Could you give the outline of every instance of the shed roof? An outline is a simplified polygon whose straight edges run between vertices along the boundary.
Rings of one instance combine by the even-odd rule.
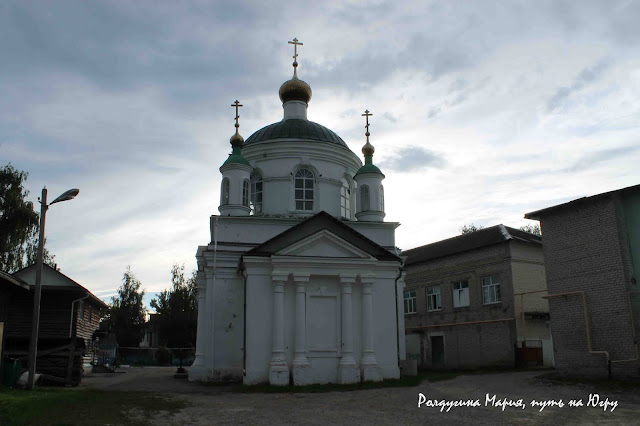
[[[0,272],[0,281],[3,281],[16,286],[18,288],[20,288],[27,291],[29,290],[29,284],[17,277],[15,277],[8,273],[1,271]]]
[[[60,275],[63,279],[60,283],[53,285],[43,285],[42,288],[49,290],[73,290],[82,291],[89,295],[89,298],[101,307],[106,309],[107,304],[97,297],[86,288],[72,279],[51,266],[44,264],[43,267],[43,273],[54,273]],[[36,268],[36,264],[32,264],[12,274],[13,277],[18,278],[28,270]],[[35,286],[35,280],[33,283],[20,279],[30,287]]]
[[[408,256],[405,265],[409,265],[464,252],[480,248],[513,240],[529,243],[538,244],[542,244],[541,237],[533,234],[500,224],[498,225],[454,237],[401,252],[403,256]]]

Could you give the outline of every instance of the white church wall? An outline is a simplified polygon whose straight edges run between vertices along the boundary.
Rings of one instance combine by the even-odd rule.
[[[389,303],[390,300],[395,301],[395,278],[378,278],[374,287],[374,293],[373,302],[375,315],[374,316],[374,331],[375,329],[374,342],[378,365],[384,378],[398,378],[400,374],[398,366],[398,350],[396,314],[396,307],[395,303]]]
[[[269,259],[264,259],[246,261],[247,285],[247,324],[246,349],[247,353],[246,362],[246,374],[243,380],[243,384],[255,384],[269,382],[269,365],[271,357],[272,339],[273,295],[271,280],[271,267]]]
[[[346,149],[338,148],[332,144],[288,140],[277,143],[250,145],[243,149],[243,155],[253,167],[259,169],[263,176],[263,213],[267,215],[292,215],[300,214],[295,211],[293,175],[301,167],[307,166],[315,175],[314,209],[311,213],[316,213],[323,210],[338,218],[340,214],[340,180],[344,175],[353,176],[361,165],[360,161],[354,153]],[[355,197],[355,191],[351,192]]]
[[[241,217],[213,216],[212,223],[218,218],[217,225],[212,225],[212,229],[217,227],[217,241],[244,243],[250,245],[260,244],[276,236],[299,223],[299,219],[289,218]],[[380,223],[349,221],[344,221],[343,223],[380,245],[394,252],[395,242],[395,228],[400,224],[393,222],[386,222]],[[212,233],[211,241],[214,241],[215,237]]]
[[[235,274],[235,270],[217,271],[217,275],[214,293],[215,297],[214,314],[214,324],[218,325],[214,329],[214,351],[213,356],[214,378],[217,374],[223,381],[233,378],[239,379],[242,375],[243,321],[243,280]]]

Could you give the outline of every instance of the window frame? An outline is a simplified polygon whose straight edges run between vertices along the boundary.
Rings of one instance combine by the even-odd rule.
[[[262,213],[263,201],[263,194],[264,186],[262,174],[259,172],[253,172],[250,177],[250,206],[252,210],[252,214],[256,215]]]
[[[441,285],[435,285],[433,286],[428,286],[425,290],[427,312],[436,312],[442,310],[442,302]],[[430,306],[431,305],[432,299],[435,303],[435,309]],[[429,292],[433,289],[437,289],[437,292]]]
[[[343,178],[341,180],[342,184],[340,190],[340,207],[341,217],[350,220],[352,219],[351,191],[351,186],[347,179]]]
[[[223,178],[221,185],[221,194],[220,205],[226,206],[225,205],[230,205],[230,180],[227,178]]]
[[[380,185],[379,192],[379,211],[384,212],[384,189],[383,185]]]
[[[404,291],[403,296],[404,315],[411,314],[417,314],[417,304],[416,289],[409,289]],[[408,311],[411,306],[413,309],[412,311]]]
[[[452,300],[454,308],[462,308],[470,306],[469,289],[469,280],[460,280],[452,282]],[[466,304],[462,304],[461,301],[462,298],[460,297],[462,294],[466,294]],[[460,286],[460,289],[455,287]]]
[[[497,275],[490,275],[482,277],[482,289],[483,305],[499,304],[501,301],[500,281]],[[493,290],[493,295],[495,300],[491,301],[487,301],[486,295],[491,295],[491,290]],[[486,284],[486,279],[488,279],[490,283]],[[494,277],[497,282],[493,282]],[[485,293],[485,289],[487,289],[487,293]]]
[[[360,202],[361,210],[362,212],[369,211],[370,209],[370,190],[368,185],[362,185],[360,188]]]
[[[301,167],[294,173],[294,210],[302,212],[313,212],[315,208],[315,198],[316,193],[315,188],[315,173],[309,168],[305,167]],[[302,182],[299,188],[298,186],[298,181]],[[309,192],[311,193],[311,198],[308,198]],[[303,176],[304,172],[308,173]],[[300,198],[298,191],[300,191]]]
[[[242,205],[246,207],[249,207],[250,199],[250,191],[249,193],[250,184],[248,179],[244,179],[242,185]]]

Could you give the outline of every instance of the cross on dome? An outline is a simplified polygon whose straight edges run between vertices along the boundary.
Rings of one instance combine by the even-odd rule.
[[[371,157],[375,151],[375,148],[370,144],[369,139],[370,134],[369,129],[370,124],[368,118],[373,115],[368,109],[362,114],[366,119],[366,127],[365,125],[366,130],[365,134],[366,138],[366,144],[363,146],[362,151],[365,156],[365,159],[368,165],[371,161]]]
[[[292,41],[288,41],[288,44],[293,44],[294,48],[293,63],[294,71],[292,79],[287,81],[280,86],[279,95],[283,105],[289,101],[301,101],[307,104],[311,98],[312,92],[310,86],[305,82],[297,78],[297,70],[298,64],[297,59],[298,55],[297,50],[297,46],[301,46],[304,44],[300,42],[295,37]]]
[[[230,106],[235,107],[236,112],[235,121],[236,134],[237,132],[238,134],[239,122],[239,107],[243,107],[244,106],[240,104],[238,100],[237,100]]]
[[[294,71],[294,76],[297,75],[296,70],[296,69],[298,65],[297,60],[298,55],[297,52],[297,47],[298,45],[302,46],[304,44],[299,42],[297,38],[294,38],[293,41],[288,41],[288,44],[293,44],[294,46],[294,53],[293,57],[294,61],[293,63]]]
[[[370,125],[368,120],[369,116],[370,116],[374,115],[368,111],[370,110],[366,109],[364,114],[361,115],[366,117],[366,124],[365,129],[366,127],[366,132],[365,134],[367,138],[367,142],[370,135],[369,130],[369,125]]]

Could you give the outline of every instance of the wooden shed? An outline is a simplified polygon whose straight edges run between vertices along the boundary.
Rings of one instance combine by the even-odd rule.
[[[44,374],[47,381],[76,385],[80,382],[83,372],[90,370],[93,351],[93,333],[98,329],[101,316],[101,311],[108,306],[80,284],[48,265],[43,266],[38,353],[36,364],[36,372]],[[24,367],[28,367],[28,354],[31,335],[36,266],[32,265],[11,275],[2,272],[0,276],[0,318],[4,320],[4,341],[2,357],[3,362],[21,361]]]

